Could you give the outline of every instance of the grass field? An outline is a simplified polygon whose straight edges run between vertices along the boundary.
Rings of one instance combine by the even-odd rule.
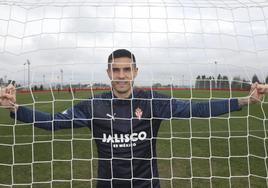
[[[268,122],[266,118],[268,114],[268,106],[266,102],[261,105],[253,105],[240,111],[214,118],[196,118],[169,120],[163,121],[158,137],[157,149],[158,153],[158,163],[162,188],[186,188],[190,187],[199,188],[208,187],[223,188],[227,187],[238,188],[252,187],[261,188],[267,187],[267,152],[268,148],[267,141]],[[36,188],[66,188],[70,187],[77,188],[94,187],[97,169],[97,154],[90,130],[86,128],[62,130],[51,132],[35,128],[31,125],[11,120],[7,111],[0,109],[0,188],[8,187],[25,188],[31,187]],[[62,111],[71,105],[73,96],[67,92],[48,93],[18,94],[17,98],[19,104],[31,104],[35,102],[35,108],[52,113],[53,105],[55,112]],[[224,91],[195,91],[173,91],[173,97],[189,99],[190,97],[202,99],[211,98],[229,98],[231,93]],[[90,92],[86,91],[75,92],[75,102],[90,96]],[[233,92],[231,96],[235,97],[246,96],[247,92]],[[166,95],[171,93],[165,90]]]

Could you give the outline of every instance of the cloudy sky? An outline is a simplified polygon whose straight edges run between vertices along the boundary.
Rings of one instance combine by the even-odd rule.
[[[264,1],[240,1],[203,1],[199,0],[191,1],[168,0],[134,1],[84,1],[80,3],[68,1],[41,1],[24,0],[20,1],[0,1],[0,78],[14,79],[23,84],[27,82],[27,65],[23,65],[29,60],[31,64],[31,82],[58,82],[61,69],[63,72],[64,82],[82,83],[91,82],[108,82],[105,70],[108,55],[114,50],[120,48],[127,48],[135,54],[140,72],[137,83],[152,83],[162,81],[175,83],[190,82],[199,74],[214,75],[221,73],[232,77],[238,75],[250,79],[256,72],[262,80],[268,75],[268,4]]]

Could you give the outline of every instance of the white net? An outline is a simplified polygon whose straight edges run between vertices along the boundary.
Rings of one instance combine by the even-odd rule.
[[[229,99],[235,97],[247,96],[249,84],[256,81],[268,83],[268,2],[259,0],[223,0],[219,1],[205,0],[184,1],[180,0],[98,1],[42,1],[22,0],[20,1],[0,1],[0,85],[4,86],[13,81],[17,83],[17,100],[20,105],[50,113],[62,112],[82,101],[92,103],[99,100],[99,94],[111,91],[109,78],[106,74],[108,55],[114,50],[124,48],[130,50],[136,57],[139,70],[135,83],[135,88],[148,92],[154,90],[169,97],[160,100],[171,102],[171,99],[196,100]],[[130,181],[129,187],[152,187],[159,181],[162,188],[191,187],[267,187],[267,115],[268,109],[266,97],[260,104],[246,107],[242,110],[215,117],[179,117],[168,111],[161,112],[170,116],[159,117],[154,114],[159,112],[152,104],[148,105],[153,99],[143,96],[136,98],[133,92],[134,99],[124,101],[128,107],[120,110],[113,106],[98,110],[99,105],[91,105],[92,117],[74,118],[59,121],[54,116],[51,120],[41,121],[33,114],[34,123],[57,123],[62,125],[71,121],[69,129],[47,131],[10,118],[7,111],[0,107],[0,187],[75,187],[96,187],[97,182],[109,182],[102,187],[118,187],[114,182]],[[94,125],[102,125],[101,121],[110,126],[110,134],[101,131],[100,138],[94,134]],[[98,164],[101,161],[111,167],[106,177],[98,175]],[[103,142],[110,146],[110,158],[99,157],[103,149],[98,142]],[[136,151],[142,141],[149,145],[142,158]],[[149,176],[142,176],[143,170],[135,168],[139,162],[150,169]],[[119,167],[123,160],[126,167],[125,176],[121,176],[114,166]],[[89,121],[89,127],[73,128],[78,121]],[[116,153],[118,148],[130,149],[127,156]],[[146,122],[147,129],[134,127],[141,122]],[[133,100],[148,104],[143,106],[137,106]],[[160,119],[162,122],[158,132],[155,128]],[[107,98],[103,99],[113,104],[116,99]],[[159,176],[153,167],[157,160]],[[130,116],[120,114],[129,110]],[[116,126],[123,126],[118,133]],[[102,110],[104,116],[96,114]],[[125,127],[130,128],[124,132]]]

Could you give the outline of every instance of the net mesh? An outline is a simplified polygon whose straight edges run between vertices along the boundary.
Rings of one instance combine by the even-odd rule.
[[[235,97],[243,97],[248,95],[249,84],[257,80],[267,83],[268,33],[268,5],[266,1],[238,0],[205,1],[201,0],[183,1],[176,0],[104,1],[25,1],[0,1],[0,84],[4,86],[9,82],[16,81],[17,87],[17,98],[19,105],[51,113],[62,112],[83,100],[92,101],[101,93],[111,91],[109,79],[106,74],[108,54],[119,48],[127,48],[136,55],[139,72],[134,84],[136,89],[154,91],[167,95],[170,99],[196,100],[229,99]],[[158,134],[154,137],[147,138],[152,145],[149,153],[153,153],[153,140],[157,140],[156,150],[158,155],[142,159],[136,157],[131,146],[131,161],[157,159],[159,177],[137,179],[150,181],[158,178],[162,187],[267,187],[267,97],[259,104],[243,108],[243,110],[216,117],[200,118],[195,117],[185,118],[172,117],[163,119]],[[96,180],[101,180],[97,173],[97,165],[100,158],[98,154],[92,128],[67,129],[47,131],[35,127],[31,124],[10,119],[7,110],[0,108],[0,187],[96,187]],[[112,108],[109,115],[117,121],[124,120],[133,122],[137,117],[126,118],[115,115]],[[129,134],[136,138],[143,139],[143,135],[135,135],[131,127]],[[114,120],[107,116],[99,119],[111,122],[111,129]],[[120,140],[120,135],[112,134],[111,141]],[[113,174],[107,181],[122,179]],[[136,179],[131,162],[131,180]],[[152,125],[153,116],[149,119],[141,118],[142,121],[148,121]],[[114,155],[110,162],[117,159],[126,160]],[[111,151],[120,146],[111,144]],[[140,113],[134,107],[131,113]]]

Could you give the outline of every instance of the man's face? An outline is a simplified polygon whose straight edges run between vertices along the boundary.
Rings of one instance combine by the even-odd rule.
[[[131,92],[131,88],[133,84],[134,78],[136,77],[138,70],[134,64],[133,64],[131,59],[127,57],[123,57],[119,58],[115,58],[114,61],[110,64],[109,65],[107,71],[108,75],[111,80],[112,86],[115,92],[116,92],[119,94],[126,94],[130,92]]]

